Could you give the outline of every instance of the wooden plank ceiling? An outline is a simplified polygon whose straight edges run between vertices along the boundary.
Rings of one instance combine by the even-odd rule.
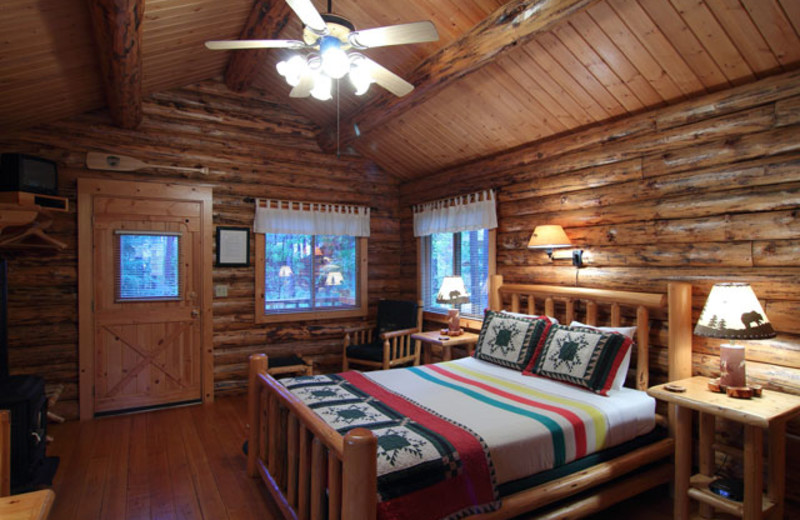
[[[401,180],[411,181],[441,169],[546,138],[800,67],[800,0],[599,0],[500,55],[485,66],[452,82],[418,103],[402,101],[404,110],[380,113],[382,89],[374,85],[364,97],[351,96],[349,85],[342,81],[338,115],[345,140],[354,121],[367,129],[351,146]],[[3,0],[0,14],[0,123],[5,128],[18,128],[99,108],[106,104],[85,0]],[[223,75],[229,53],[204,49],[204,40],[238,38],[254,5],[253,0],[146,0],[142,31],[142,92],[146,95]],[[375,0],[335,0],[333,11],[350,19],[359,29],[429,19],[433,21],[441,37],[438,42],[367,50],[365,54],[401,76],[411,78],[425,60],[443,49],[453,49],[475,26],[508,3],[504,0],[406,0],[398,3]],[[288,87],[273,66],[290,51],[269,51],[255,79],[253,95],[266,95],[314,121],[323,136],[336,131],[337,101],[290,100]],[[293,15],[278,37],[297,40],[302,26]],[[326,11],[326,1],[313,0],[320,13]]]

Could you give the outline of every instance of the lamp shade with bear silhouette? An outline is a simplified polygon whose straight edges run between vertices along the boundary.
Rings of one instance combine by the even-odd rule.
[[[748,283],[722,283],[713,286],[694,330],[694,334],[700,336],[735,340],[740,339],[764,339],[774,337],[776,334],[755,294]],[[720,345],[720,385],[724,387],[741,387],[746,386],[744,346],[733,343]]]

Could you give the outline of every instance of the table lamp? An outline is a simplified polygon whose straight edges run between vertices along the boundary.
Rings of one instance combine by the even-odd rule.
[[[720,346],[720,375],[719,388],[730,395],[737,396],[737,389],[747,388],[745,364],[745,346],[735,344],[736,339],[764,339],[774,337],[776,333],[767,318],[760,303],[749,284],[743,283],[722,283],[713,286],[694,330],[695,335],[707,337],[729,339],[733,341]],[[749,397],[749,393],[745,391],[745,396]]]
[[[451,336],[456,336],[464,334],[460,327],[459,311],[455,306],[469,302],[471,297],[467,294],[464,282],[461,276],[445,276],[436,298],[436,303],[453,305],[453,308],[448,311],[448,329],[441,333]]]

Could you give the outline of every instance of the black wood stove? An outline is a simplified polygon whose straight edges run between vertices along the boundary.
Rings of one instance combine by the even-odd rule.
[[[7,279],[7,261],[0,258],[0,280],[2,287],[0,294],[0,359],[0,409],[10,410],[11,420],[11,494],[27,491],[51,484],[53,476],[58,466],[58,458],[46,456],[47,400],[45,393],[44,378],[27,375],[9,375],[7,306],[8,302]]]

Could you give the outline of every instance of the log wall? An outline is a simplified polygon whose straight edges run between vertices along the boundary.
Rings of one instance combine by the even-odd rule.
[[[77,177],[202,183],[214,187],[214,225],[252,226],[255,197],[359,204],[372,206],[369,246],[369,298],[372,312],[379,297],[413,298],[414,283],[398,281],[401,253],[397,183],[368,160],[350,157],[341,158],[321,153],[315,140],[315,127],[305,118],[253,91],[240,95],[229,92],[220,81],[209,81],[185,88],[154,95],[143,103],[144,117],[138,130],[124,130],[112,126],[106,112],[91,113],[0,138],[0,151],[21,152],[57,160],[59,164],[59,192],[72,200],[70,213],[53,213],[54,221],[47,233],[69,245],[64,251],[26,250],[0,250],[9,261],[9,322],[10,362],[12,373],[44,374],[49,384],[65,383],[65,390],[55,411],[71,418],[77,417],[78,360],[76,222],[75,203]],[[228,297],[213,299],[215,382],[216,393],[241,389],[246,383],[247,356],[260,350],[272,355],[295,353],[321,357],[341,351],[344,328],[355,325],[359,320],[314,321],[261,325],[254,324],[254,268],[213,268],[214,285],[228,285]],[[88,150],[133,156],[152,164],[210,167],[209,175],[154,169],[133,173],[91,171],[83,166]]]
[[[510,283],[543,283],[630,290],[663,291],[669,281],[688,281],[694,285],[694,317],[695,321],[714,282],[738,281],[751,283],[779,335],[773,340],[747,342],[748,379],[776,389],[800,394],[800,118],[800,74],[795,72],[533,145],[457,167],[401,187],[404,237],[412,241],[410,204],[489,187],[498,188],[497,271]],[[576,270],[569,260],[551,262],[543,252],[525,248],[536,224],[561,224],[575,246],[584,249],[586,266]],[[718,375],[720,340],[694,337],[694,374]],[[652,358],[653,384],[665,380],[667,363],[665,316],[653,316]],[[789,453],[800,454],[800,421],[791,423]],[[800,470],[791,461],[788,488],[799,498]],[[411,255],[405,269],[407,277],[415,276],[415,264]]]

